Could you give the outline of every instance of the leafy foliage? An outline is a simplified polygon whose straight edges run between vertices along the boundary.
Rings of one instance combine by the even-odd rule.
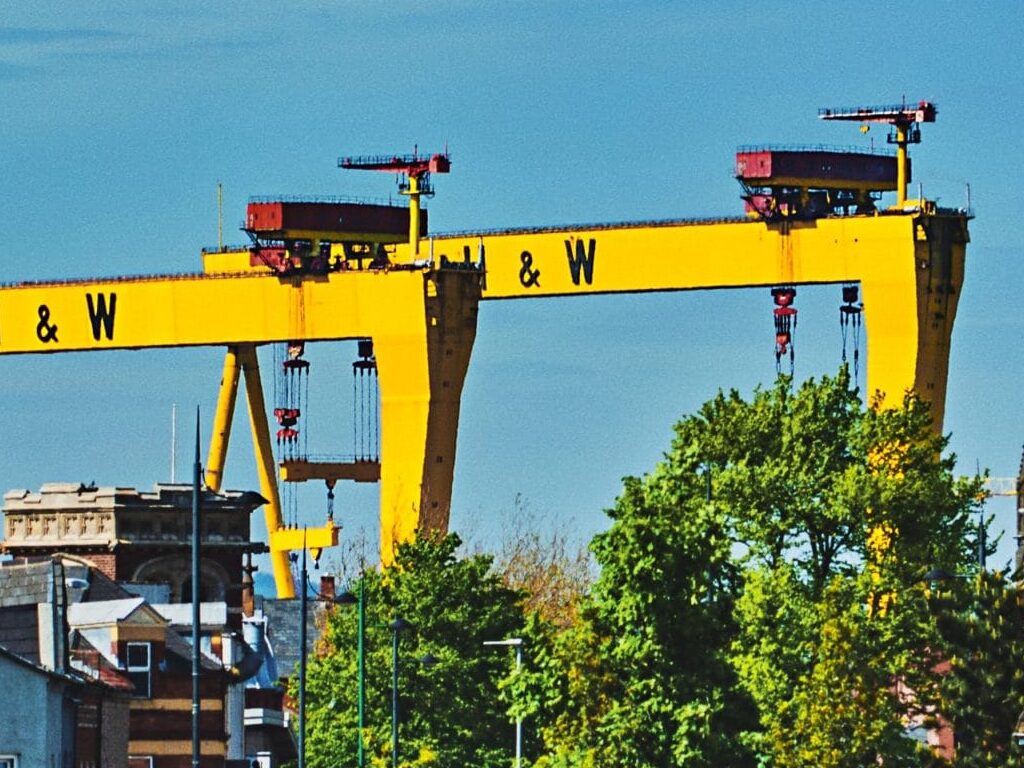
[[[443,537],[423,536],[398,548],[394,566],[362,574],[366,615],[366,707],[364,739],[369,765],[390,765],[392,635],[387,626],[398,615],[415,626],[399,635],[400,764],[404,766],[442,765],[506,766],[512,761],[513,727],[498,698],[498,683],[510,670],[510,658],[499,650],[484,647],[482,642],[517,635],[523,626],[522,594],[505,586],[487,556],[456,557],[460,541],[454,534]],[[355,765],[357,744],[357,623],[354,609],[336,608],[328,618],[318,657],[310,664],[307,675],[308,763],[313,768]],[[438,661],[430,669],[418,661],[429,653]]]
[[[495,565],[508,586],[525,594],[524,608],[527,614],[538,613],[540,618],[561,628],[569,628],[576,621],[579,602],[592,583],[591,562],[588,551],[584,545],[573,547],[564,531],[554,530],[546,537],[537,531],[538,521],[527,509],[522,497],[517,495],[515,502],[514,523],[502,543]]]
[[[906,730],[935,705],[935,627],[915,580],[932,565],[957,570],[969,557],[967,532],[980,482],[953,479],[954,457],[942,457],[946,441],[932,431],[929,408],[911,395],[896,409],[864,408],[844,369],[837,376],[804,383],[794,392],[785,378],[747,401],[734,392],[721,394],[676,425],[672,446],[662,462],[645,478],[628,478],[610,515],[611,527],[591,543],[601,573],[581,607],[579,624],[564,633],[532,625],[533,670],[516,682],[515,699],[540,721],[545,751],[537,766],[692,765],[862,766],[883,758],[887,765],[916,765],[926,758]]]
[[[995,577],[983,575],[972,607],[948,597],[928,599],[918,577],[933,566],[960,573],[971,560],[971,513],[976,511],[981,479],[956,480],[945,439],[933,432],[928,406],[909,394],[898,408],[864,407],[843,368],[838,375],[792,387],[786,378],[746,400],[736,392],[722,393],[675,426],[675,437],[663,460],[644,478],[626,478],[605,530],[590,543],[599,574],[591,584],[588,561],[569,552],[564,539],[521,534],[503,553],[498,571],[487,556],[455,557],[458,538],[424,539],[400,549],[395,568],[363,575],[371,624],[381,625],[400,614],[419,628],[402,639],[402,765],[508,765],[513,718],[525,720],[526,756],[536,768],[767,766],[783,768],[938,765],[939,760],[920,741],[927,726],[950,719],[964,738],[962,765],[1011,765],[1007,736],[1024,691],[1021,597]],[[355,751],[355,618],[338,613],[328,622],[323,655],[310,671],[312,766],[352,765]],[[363,737],[377,765],[389,756],[390,637],[372,629],[368,663],[368,728]],[[511,674],[508,656],[482,651],[482,640],[524,636],[527,662],[523,671]],[[443,662],[429,673],[410,660],[429,651]]]
[[[943,655],[948,667],[941,679],[943,699],[942,713],[955,731],[958,743],[956,765],[968,768],[998,766],[1019,766],[1024,760],[1024,751],[1011,743],[1011,733],[1021,730],[1018,719],[1024,706],[1024,593],[1019,586],[1008,582],[1004,573],[982,571],[968,584],[938,584],[929,601],[937,617],[943,643]]]

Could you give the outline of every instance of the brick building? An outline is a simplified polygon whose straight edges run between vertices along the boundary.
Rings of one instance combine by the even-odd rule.
[[[0,688],[18,705],[9,707],[0,727],[0,754],[7,762],[3,768],[126,768],[129,727],[129,703],[133,684],[115,667],[100,664],[89,656],[92,649],[84,639],[68,632],[65,619],[67,571],[58,563],[47,562],[24,567],[0,568]],[[81,578],[82,566],[75,566],[76,578]]]
[[[129,738],[124,748],[128,768],[184,768],[191,765],[191,485],[156,485],[151,493],[125,488],[46,484],[37,492],[12,490],[4,496],[4,537],[0,549],[12,558],[0,568],[0,645],[44,665],[47,659],[67,655],[75,667],[96,679],[121,680],[130,691]],[[249,647],[242,634],[243,605],[252,610],[252,580],[243,562],[266,547],[250,541],[249,514],[264,501],[257,493],[229,492],[220,494],[204,493],[201,500],[201,716],[202,768],[248,767],[253,756],[269,767],[295,750],[279,706],[275,713],[272,702],[248,703],[247,692],[270,649]],[[246,737],[253,714],[253,734],[265,731],[272,737],[250,748]],[[262,695],[274,697],[275,681],[265,680]],[[95,768],[83,761],[74,768]]]
[[[4,494],[4,538],[0,550],[23,562],[44,559],[57,552],[83,557],[111,580],[120,583],[158,585],[166,591],[158,602],[172,603],[191,602],[191,566],[190,562],[192,485],[157,484],[150,493],[129,488],[103,487],[53,483],[43,485],[39,492],[13,490]],[[265,545],[250,541],[250,513],[266,501],[254,492],[229,491],[218,494],[204,492],[201,499],[201,601],[227,603],[231,627],[241,629],[243,554],[264,551]]]

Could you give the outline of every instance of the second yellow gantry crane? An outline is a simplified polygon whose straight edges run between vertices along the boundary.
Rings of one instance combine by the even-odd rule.
[[[493,300],[761,286],[774,289],[809,284],[859,285],[868,337],[867,386],[893,399],[912,389],[932,402],[937,428],[942,424],[951,334],[963,277],[969,211],[942,209],[924,199],[883,211],[873,204],[881,191],[904,188],[907,176],[887,160],[838,159],[828,152],[763,149],[738,154],[737,175],[747,192],[748,216],[714,221],[678,220],[564,228],[522,229],[427,238],[426,211],[420,211],[419,195],[430,191],[429,172],[448,172],[448,155],[342,159],[341,166],[405,171],[411,208],[337,201],[256,200],[250,203],[246,226],[253,247],[206,253],[200,274],[25,284],[0,288],[0,354],[36,353],[208,345],[227,347],[206,475],[208,486],[219,489],[240,377],[244,381],[279,598],[295,595],[286,553],[302,547],[303,532],[283,526],[271,437],[256,351],[259,345],[284,342],[299,350],[307,342],[349,339],[371,340],[380,388],[380,461],[318,464],[288,460],[280,467],[286,479],[380,480],[381,560],[391,561],[394,544],[412,537],[420,529],[447,529],[462,389],[473,346],[480,303]],[[309,548],[329,547],[338,537],[332,519],[322,528],[306,531]]]

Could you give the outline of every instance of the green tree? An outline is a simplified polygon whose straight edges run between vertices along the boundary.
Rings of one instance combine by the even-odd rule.
[[[404,766],[437,765],[508,766],[512,760],[513,727],[498,694],[499,681],[510,672],[509,656],[484,647],[482,642],[520,634],[523,625],[522,594],[505,586],[486,555],[458,557],[459,538],[453,534],[442,537],[425,536],[398,547],[394,566],[362,575],[367,622],[366,641],[366,727],[364,738],[369,765],[390,766],[391,690],[391,634],[386,625],[399,615],[416,627],[400,635],[400,764]],[[309,765],[315,768],[355,766],[357,742],[357,635],[355,610],[336,607],[329,616],[317,658],[309,665],[307,689],[308,732],[307,749]],[[430,653],[438,662],[429,669],[417,661]]]
[[[803,675],[793,684],[791,697],[779,701],[779,713],[765,719],[767,752],[776,768],[798,768],[826,765],[836,768],[859,768],[881,762],[887,766],[935,765],[932,753],[913,737],[921,736],[937,705],[938,657],[926,639],[934,630],[919,585],[904,591],[896,602],[891,601],[883,614],[869,611],[877,583],[867,572],[858,578],[835,578],[816,605],[821,618]]]
[[[589,551],[584,543],[574,544],[563,530],[553,529],[546,535],[538,531],[542,523],[528,508],[521,496],[517,495],[511,525],[502,541],[496,560],[496,566],[508,586],[521,591],[525,596],[524,608],[527,614],[537,612],[541,618],[564,629],[575,624],[579,604],[593,580]]]
[[[787,378],[745,400],[736,392],[722,393],[675,426],[675,438],[663,461],[643,479],[629,478],[610,515],[611,527],[591,544],[601,574],[581,606],[579,624],[567,632],[537,631],[531,642],[542,663],[518,681],[520,701],[544,722],[544,765],[642,766],[695,765],[862,766],[883,757],[891,765],[916,764],[923,758],[904,734],[913,717],[935,702],[934,625],[914,580],[932,565],[957,570],[970,558],[968,529],[980,482],[954,479],[954,456],[942,456],[947,441],[933,432],[928,406],[909,394],[898,409],[864,408],[844,368],[837,376],[808,381],[793,391]]]
[[[955,457],[942,455],[947,441],[933,432],[928,406],[910,395],[898,409],[863,408],[843,371],[836,377],[806,383],[793,394],[781,387],[757,393],[749,405],[737,397],[719,397],[702,412],[708,424],[725,425],[700,443],[718,467],[715,497],[734,521],[744,567],[744,589],[737,602],[738,631],[732,657],[744,687],[756,701],[764,731],[760,750],[763,761],[780,766],[865,765],[872,750],[891,764],[915,764],[923,758],[902,735],[911,718],[935,703],[935,629],[914,582],[936,562],[955,570],[969,561],[970,520],[981,481],[954,478]]]
[[[941,679],[943,716],[952,726],[958,742],[956,765],[968,768],[1020,766],[1024,760],[1024,751],[1010,742],[1024,708],[1024,593],[1019,585],[1009,582],[1003,572],[981,571],[966,584],[945,583],[937,586],[930,596],[930,604],[937,618],[942,642],[942,655],[945,662]]]
[[[644,479],[629,478],[610,515],[612,526],[593,540],[591,548],[601,573],[581,605],[578,624],[561,633],[536,622],[530,626],[531,671],[521,677],[513,698],[528,704],[527,714],[540,721],[545,751],[537,766],[711,766],[743,764],[747,752],[739,736],[755,721],[749,699],[740,689],[727,659],[738,573],[731,557],[731,543],[721,511],[704,497],[704,480],[694,473],[681,473],[668,461]]]

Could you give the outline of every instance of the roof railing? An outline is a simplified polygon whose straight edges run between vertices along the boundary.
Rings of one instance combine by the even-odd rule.
[[[760,144],[758,145],[743,145],[737,148],[737,153],[762,152],[768,151],[785,152],[828,152],[842,154],[866,154],[887,157],[895,157],[896,151],[888,148],[863,147],[852,145],[841,146],[837,145],[815,144]]]
[[[838,107],[819,108],[818,113],[819,117],[834,116],[845,116],[893,114],[915,113],[921,107],[917,104],[907,104],[903,103],[877,106]]]
[[[406,207],[407,202],[403,197],[396,201],[390,197],[386,198],[359,197],[351,196],[315,196],[273,195],[251,196],[247,202],[256,204],[267,203],[297,203],[379,205],[394,207]]]

